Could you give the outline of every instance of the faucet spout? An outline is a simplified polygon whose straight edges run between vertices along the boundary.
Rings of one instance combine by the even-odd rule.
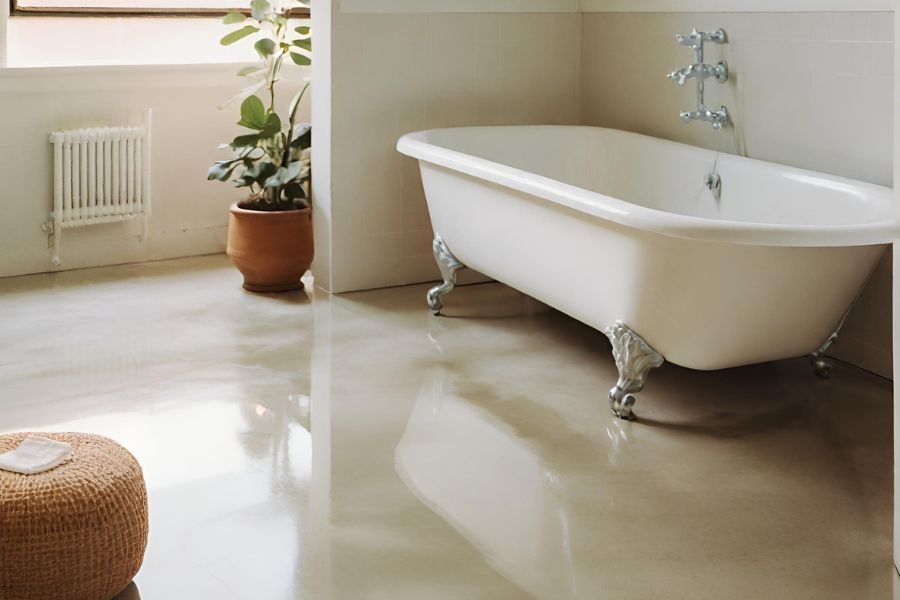
[[[710,190],[715,200],[719,201],[721,199],[722,185],[721,177],[718,172],[714,171],[706,175],[704,182],[705,186]]]
[[[722,28],[712,32],[698,32],[695,27],[690,34],[676,34],[676,39],[679,44],[683,45],[695,50],[702,48],[704,42],[724,43],[726,40],[726,33]]]
[[[690,65],[681,69],[674,71],[668,75],[668,79],[675,81],[678,85],[682,86],[686,83],[687,79],[698,76],[697,65]]]
[[[720,83],[726,83],[729,77],[729,71],[727,63],[723,60],[715,64],[708,64],[704,62],[704,46],[705,42],[724,43],[726,39],[725,31],[720,29],[713,32],[699,32],[695,29],[688,34],[680,34],[676,36],[679,44],[690,47],[695,53],[695,58],[692,64],[667,74],[668,79],[682,86],[690,79],[696,79],[697,95],[697,109],[693,111],[687,111],[681,112],[680,117],[686,124],[694,120],[698,120],[710,123],[714,129],[720,129],[728,123],[728,113],[724,107],[716,111],[710,110],[705,104],[705,80],[714,79]]]
[[[674,81],[679,85],[684,85],[688,79],[694,78],[704,80],[711,78],[715,78],[719,83],[725,83],[728,79],[728,65],[724,60],[715,65],[709,64],[692,64],[672,72],[666,77],[670,80]]]

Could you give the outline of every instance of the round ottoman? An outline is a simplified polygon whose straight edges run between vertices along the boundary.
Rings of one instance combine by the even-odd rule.
[[[35,435],[66,442],[74,446],[71,457],[55,469],[35,475],[24,475],[0,470],[0,600],[110,600],[131,582],[142,562],[148,535],[148,517],[147,496],[141,468],[133,456],[116,442],[100,436],[76,433],[20,433],[0,437],[0,454],[15,449],[24,438]]]

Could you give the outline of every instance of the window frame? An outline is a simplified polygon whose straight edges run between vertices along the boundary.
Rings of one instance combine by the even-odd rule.
[[[17,0],[9,0],[9,10],[11,16],[22,17],[172,17],[221,17],[230,12],[241,12],[249,15],[249,10],[244,8],[226,9],[210,9],[188,8],[184,9],[172,8],[146,8],[137,7],[133,8],[85,7],[81,8],[43,7],[38,8],[20,7]],[[308,9],[291,10],[291,18],[308,18],[310,13]]]

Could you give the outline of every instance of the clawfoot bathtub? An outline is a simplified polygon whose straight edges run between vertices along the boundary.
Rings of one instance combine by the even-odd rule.
[[[617,416],[631,419],[635,393],[641,390],[648,372],[666,361],[692,369],[713,370],[810,354],[821,375],[828,374],[824,353],[896,231],[892,189],[730,155],[718,157],[721,193],[718,199],[705,187],[705,178],[714,167],[715,152],[623,131],[586,127],[536,126],[465,128],[419,132],[402,137],[397,149],[419,161],[435,235],[434,251],[445,282],[429,292],[428,304],[437,313],[442,309],[441,296],[453,289],[456,274],[465,264],[606,333],[611,341],[620,376],[608,396]]]

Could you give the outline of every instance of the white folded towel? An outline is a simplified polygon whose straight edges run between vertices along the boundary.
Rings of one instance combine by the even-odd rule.
[[[14,450],[0,455],[0,469],[27,475],[41,473],[53,469],[69,458],[73,450],[71,444],[42,437],[33,436],[24,439],[18,447]]]

